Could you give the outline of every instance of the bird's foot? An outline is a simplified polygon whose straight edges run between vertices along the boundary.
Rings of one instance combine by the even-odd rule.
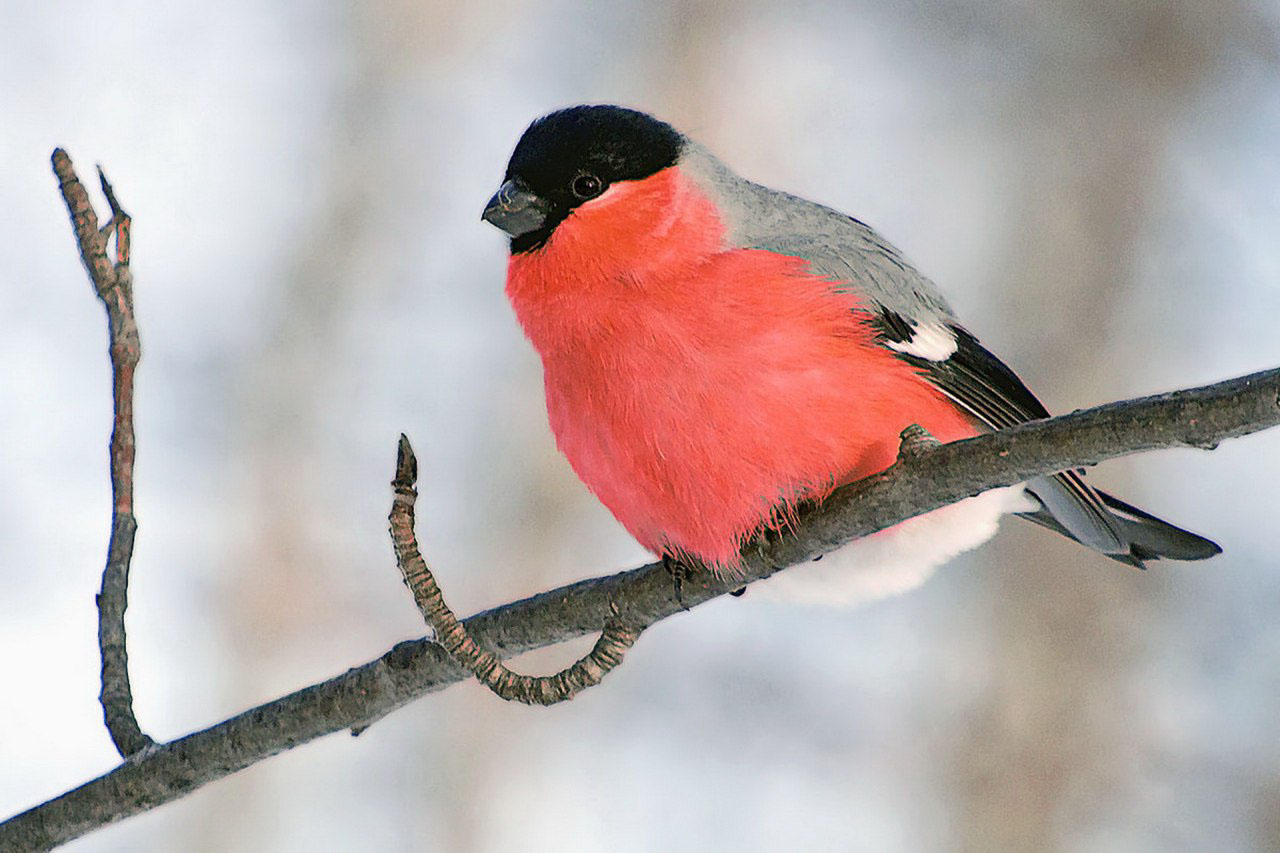
[[[683,587],[685,579],[692,573],[692,568],[689,564],[670,554],[661,555],[661,562],[671,579],[674,598],[681,608],[686,609],[683,598]]]

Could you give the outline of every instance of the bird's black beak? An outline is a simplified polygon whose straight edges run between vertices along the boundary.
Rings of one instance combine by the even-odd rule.
[[[548,217],[549,206],[546,201],[537,195],[517,180],[506,180],[488,203],[481,218],[506,232],[511,237],[516,238],[537,230],[544,225]]]

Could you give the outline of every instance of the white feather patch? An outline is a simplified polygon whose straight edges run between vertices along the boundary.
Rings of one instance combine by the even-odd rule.
[[[895,351],[936,362],[944,361],[955,353],[958,347],[956,336],[946,325],[938,323],[931,323],[913,327],[913,334],[908,340],[900,342],[888,342],[887,346]]]
[[[749,595],[767,599],[835,606],[848,606],[908,591],[924,583],[937,566],[991,539],[1003,515],[1016,512],[1034,512],[1040,504],[1020,485],[992,490],[925,514],[856,541],[824,556],[821,560],[792,567],[751,587]]]

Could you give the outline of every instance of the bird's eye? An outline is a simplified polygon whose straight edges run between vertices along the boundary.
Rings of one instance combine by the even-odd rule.
[[[586,201],[603,193],[604,185],[601,179],[591,174],[580,174],[573,179],[570,188],[574,196],[580,200]]]

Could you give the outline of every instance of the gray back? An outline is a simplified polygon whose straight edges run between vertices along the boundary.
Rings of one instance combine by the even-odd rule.
[[[898,250],[866,224],[830,208],[740,178],[700,144],[688,140],[679,167],[716,201],[729,231],[727,239],[732,246],[763,249],[802,258],[808,262],[814,273],[834,280],[855,283],[862,296],[921,324],[955,318],[950,308],[933,283],[919,273]]]

